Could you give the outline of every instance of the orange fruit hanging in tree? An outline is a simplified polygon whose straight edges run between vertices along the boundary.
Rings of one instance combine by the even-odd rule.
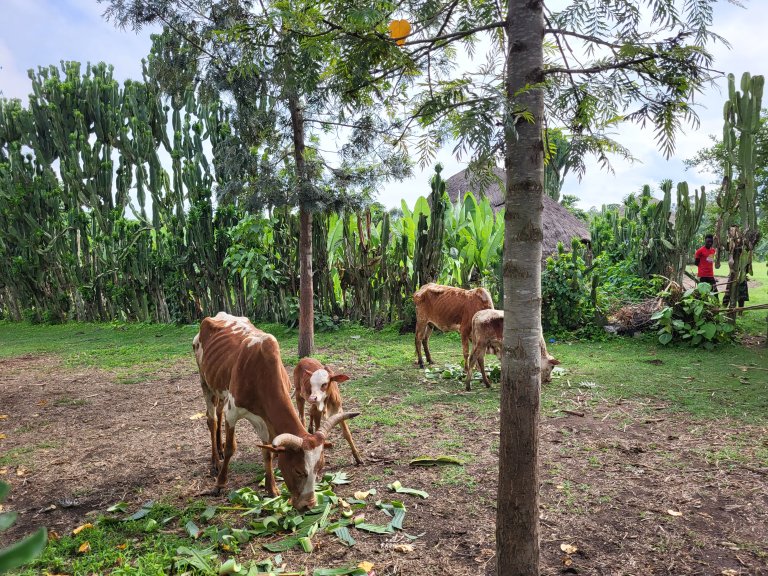
[[[401,47],[405,42],[405,37],[409,34],[411,27],[407,20],[402,19],[400,20],[394,20],[389,24],[390,36],[396,39],[396,44]]]

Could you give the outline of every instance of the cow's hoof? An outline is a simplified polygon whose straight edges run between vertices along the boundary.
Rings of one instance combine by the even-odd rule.
[[[199,496],[219,496],[221,493],[221,488],[218,486],[216,486],[210,490],[204,491],[199,494]]]

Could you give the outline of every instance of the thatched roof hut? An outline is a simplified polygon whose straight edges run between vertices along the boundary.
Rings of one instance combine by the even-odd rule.
[[[557,252],[557,243],[561,241],[566,249],[570,249],[572,237],[578,238],[587,245],[591,242],[591,236],[586,224],[549,196],[543,195],[543,225],[542,260]],[[474,192],[476,197],[483,195],[487,197],[495,212],[504,207],[504,191],[503,184],[505,180],[504,170],[498,167],[493,170],[496,177],[477,193],[482,186],[466,169],[446,179],[446,190],[452,202],[464,196],[466,192],[470,191]]]

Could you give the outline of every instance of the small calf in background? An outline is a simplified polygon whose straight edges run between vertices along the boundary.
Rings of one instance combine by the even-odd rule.
[[[319,429],[322,417],[332,418],[334,415],[342,413],[342,401],[338,383],[349,380],[349,376],[342,374],[334,374],[329,368],[313,358],[302,358],[294,369],[294,382],[296,403],[300,419],[304,423],[304,403],[309,402],[309,422],[308,429],[311,433],[314,429]],[[355,461],[359,466],[363,461],[356,447],[349,428],[345,421],[341,421],[340,425],[343,434],[351,449]]]
[[[469,358],[466,377],[466,391],[471,390],[471,381],[474,364],[479,366],[483,381],[487,388],[491,386],[486,374],[484,364],[484,357],[486,353],[495,353],[500,360],[503,348],[503,326],[504,314],[502,310],[489,309],[477,311],[472,320],[471,339],[473,346],[472,352]],[[544,339],[540,336],[541,368],[541,384],[551,382],[551,374],[554,367],[561,362],[549,355]]]

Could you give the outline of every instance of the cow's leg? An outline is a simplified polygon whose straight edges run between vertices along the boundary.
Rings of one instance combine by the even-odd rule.
[[[477,358],[477,361],[482,377],[484,383],[487,388],[491,388],[491,385],[484,366],[484,356],[485,350],[481,350]]]
[[[309,422],[310,420],[309,427],[310,425],[308,432],[313,433],[320,428],[320,423],[322,415],[316,406],[314,406],[310,409]]]
[[[235,426],[236,422],[232,424],[227,420],[225,423],[226,437],[224,453],[224,458],[216,482],[215,488],[213,493],[218,495],[227,483],[227,475],[229,462],[236,449],[235,432]]]
[[[433,362],[429,348],[429,339],[433,331],[433,326],[427,324],[424,337],[423,344],[427,362],[430,364],[433,364]]]
[[[304,415],[305,400],[300,393],[297,388],[296,395],[296,400],[297,410],[300,420],[303,426],[305,424]]]
[[[425,334],[428,327],[428,323],[420,319],[417,314],[417,318],[415,332],[415,345],[417,357],[419,368],[424,368],[424,364],[422,356],[422,345]]]
[[[479,348],[475,345],[470,355],[466,372],[466,376],[465,387],[466,391],[471,391],[471,382],[473,370],[475,364],[477,360],[477,352]]]
[[[339,423],[344,437],[349,445],[356,463],[358,465],[364,464],[364,462],[355,445],[354,441],[352,437],[351,432],[346,421],[343,420]]]
[[[219,461],[223,457],[224,449],[222,434],[222,425],[223,417],[222,417],[224,401],[222,398],[217,398],[216,423],[217,423],[216,432],[216,443]]]
[[[463,355],[463,367],[466,371],[467,369],[469,352],[469,348],[470,338],[468,333],[462,333],[461,335]]]
[[[219,471],[219,465],[221,450],[221,410],[220,406],[221,402],[217,400],[214,392],[210,389],[201,375],[201,384],[206,404],[206,408],[207,424],[209,431],[211,443],[211,463],[210,472],[212,476],[216,476]]]
[[[271,496],[279,496],[279,491],[277,487],[274,475],[273,462],[273,452],[267,448],[262,449],[265,471],[265,488]]]

